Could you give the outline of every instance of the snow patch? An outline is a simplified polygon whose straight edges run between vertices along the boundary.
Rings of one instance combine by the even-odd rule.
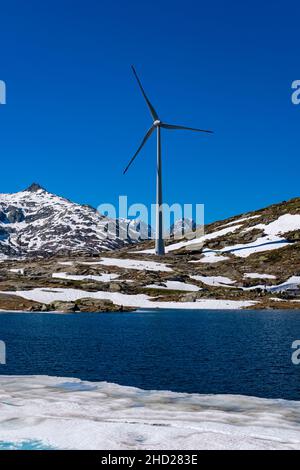
[[[71,280],[78,281],[89,280],[101,282],[109,282],[113,280],[118,278],[119,276],[118,274],[104,273],[100,275],[82,275],[68,274],[64,272],[62,273],[53,273],[52,276],[54,278]]]
[[[268,274],[252,273],[245,273],[244,276],[244,278],[257,279],[276,279],[276,276]]]
[[[56,289],[36,288],[35,289],[23,291],[4,291],[0,293],[8,295],[16,295],[29,300],[47,304],[57,301],[75,301],[83,298],[87,298],[111,300],[115,304],[130,307],[145,308],[178,309],[241,309],[245,307],[249,307],[256,304],[256,301],[244,301],[216,299],[198,299],[194,302],[157,302],[152,298],[144,294],[130,295],[126,294],[102,291],[94,292],[90,292],[79,289],[55,288]]]
[[[205,284],[210,286],[214,286],[225,287],[223,286],[228,287],[228,285],[233,284],[237,281],[235,281],[230,279],[230,278],[222,276],[209,276],[195,275],[190,277],[195,280],[200,281]]]
[[[271,286],[267,287],[267,291],[268,290],[276,292],[285,291],[289,289],[295,289],[300,288],[300,276],[291,276],[289,279],[282,283],[276,286]]]
[[[202,254],[203,254],[203,256],[200,260],[188,261],[191,263],[216,263],[230,259],[229,257],[220,255],[216,252],[212,251],[209,250],[209,251],[204,250]]]
[[[284,239],[274,235],[268,235],[270,236],[261,237],[254,241],[246,244],[238,244],[231,246],[226,247],[219,251],[223,253],[231,253],[236,256],[245,258],[249,256],[254,253],[257,253],[282,248],[291,244]]]
[[[238,219],[237,219],[228,223],[222,225],[221,227],[225,227],[230,225],[242,223],[249,220],[261,217],[261,215],[255,215],[253,216],[246,217]]]
[[[265,234],[270,235],[278,235],[286,233],[291,231],[300,230],[300,215],[296,214],[295,215],[289,214],[284,214],[274,221],[268,224],[259,224],[245,229],[245,231],[251,231],[249,230],[259,229],[263,230]]]
[[[234,232],[243,225],[236,225],[228,227],[222,229],[202,236],[188,241],[183,241],[169,245],[164,248],[166,253],[183,248],[190,247],[199,248],[195,245],[199,245],[200,249],[205,241],[214,239],[225,235],[229,233]],[[134,253],[155,254],[155,249],[148,249],[150,250],[136,251]]]
[[[101,260],[97,262],[83,262],[79,264],[88,265],[96,265],[115,266],[126,269],[143,270],[169,272],[173,270],[164,264],[165,263],[160,263],[151,261],[143,260],[128,259],[116,258],[101,258]]]
[[[24,275],[24,268],[13,268],[9,269],[10,272],[22,275]]]
[[[166,281],[162,283],[165,285],[163,285],[152,284],[145,287],[149,288],[160,289],[170,290],[191,291],[197,291],[201,290],[198,286],[178,281]]]

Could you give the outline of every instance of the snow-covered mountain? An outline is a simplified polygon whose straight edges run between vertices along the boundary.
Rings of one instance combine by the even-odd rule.
[[[182,238],[191,232],[195,231],[196,227],[196,225],[195,221],[190,218],[185,218],[183,219],[178,219],[171,225],[170,230],[170,234],[171,238],[176,238],[174,239]]]
[[[142,232],[144,239],[150,231],[148,227],[143,227],[140,221],[119,220],[109,219],[90,206],[77,204],[66,199],[50,193],[34,182],[27,190],[11,194],[0,194],[0,257],[49,256],[56,254],[73,253],[97,254],[102,251],[113,250],[138,241]]]

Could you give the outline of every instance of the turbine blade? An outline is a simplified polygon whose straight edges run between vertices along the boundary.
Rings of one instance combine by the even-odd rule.
[[[144,145],[153,132],[155,128],[156,127],[152,126],[151,127],[146,134],[143,139],[140,145],[134,155],[129,162],[123,173],[124,174],[125,174],[130,166],[133,162]]]
[[[154,121],[157,120],[159,120],[159,118],[153,106],[149,100],[145,92],[137,74],[133,65],[132,64],[132,69],[141,91],[143,95],[149,109],[152,117]]]
[[[162,123],[159,125],[163,128],[174,130],[188,130],[192,131],[209,133],[213,133],[213,131],[200,129],[187,127],[183,126],[167,124],[166,123]]]

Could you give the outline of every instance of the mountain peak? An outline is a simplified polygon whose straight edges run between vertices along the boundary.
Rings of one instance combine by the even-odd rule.
[[[67,199],[47,191],[37,183],[33,183],[27,189],[11,194],[0,194],[0,258],[27,257],[45,257],[57,254],[83,253],[95,256],[101,252],[122,248],[126,245],[136,243],[144,233],[131,226],[129,219],[121,222],[117,219],[114,227],[113,220],[100,214],[95,208],[74,203]]]
[[[32,192],[36,192],[40,190],[46,191],[45,190],[45,189],[37,183],[33,183],[24,191]]]

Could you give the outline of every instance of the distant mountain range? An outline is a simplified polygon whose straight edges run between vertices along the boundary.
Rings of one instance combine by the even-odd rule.
[[[254,308],[299,309],[300,303],[300,198],[287,201],[206,225],[204,231],[198,230],[166,241],[166,257],[156,257],[153,240],[136,242],[136,236],[140,228],[150,229],[138,221],[118,220],[117,225],[125,229],[128,236],[123,240],[110,232],[110,223],[114,221],[100,214],[93,208],[76,204],[48,192],[37,185],[33,185],[26,190],[15,194],[0,194],[0,310],[51,311],[117,311],[130,308],[198,308],[211,309]],[[174,233],[181,232],[183,221],[178,221],[173,228]],[[191,220],[190,227],[195,228]]]
[[[41,257],[74,253],[91,254],[96,254],[100,252],[114,250],[138,241],[141,233],[145,239],[151,233],[151,229],[139,220],[114,220],[100,214],[97,210],[90,206],[77,204],[49,192],[34,182],[30,187],[23,191],[11,194],[0,194],[0,258],[23,257]],[[124,237],[120,237],[120,230],[126,233]],[[115,229],[110,233],[111,228]]]
[[[111,219],[101,214],[91,206],[77,204],[49,192],[37,184],[33,184],[24,191],[11,194],[0,194],[0,259],[33,258],[55,256],[96,255],[129,247],[131,252],[138,241],[137,250],[153,255],[154,240],[147,240],[151,234],[151,228],[139,220]],[[204,235],[191,240],[190,229],[195,231],[195,222],[189,219],[176,221],[171,228],[171,237],[177,237],[166,242],[166,255],[186,254],[194,257],[204,271],[216,269],[224,274],[239,267],[255,269],[259,272],[263,266],[264,271],[280,276],[285,272],[300,275],[300,197],[258,210],[215,222],[205,226]],[[182,239],[177,239],[185,227]]]
[[[171,238],[181,238],[190,233],[196,230],[196,222],[190,218],[185,218],[183,219],[179,219],[174,222],[170,227],[170,234]]]

